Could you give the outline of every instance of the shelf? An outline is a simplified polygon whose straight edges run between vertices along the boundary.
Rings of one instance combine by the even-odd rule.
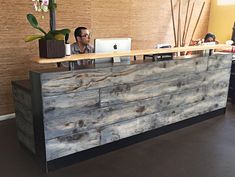
[[[81,60],[94,59],[98,59],[115,57],[128,56],[148,55],[156,54],[171,53],[172,53],[188,51],[196,51],[212,49],[220,50],[227,49],[231,48],[231,46],[223,44],[220,44],[216,45],[211,45],[191,46],[183,47],[167,48],[153,49],[139,50],[135,50],[119,52],[99,53],[98,53],[76,54],[62,58],[55,58],[51,59],[47,58],[34,58],[31,60],[37,63],[44,64],[45,64],[61,62],[65,62]]]

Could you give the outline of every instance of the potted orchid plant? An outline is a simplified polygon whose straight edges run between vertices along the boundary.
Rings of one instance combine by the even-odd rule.
[[[38,22],[36,18],[33,14],[27,14],[27,19],[31,26],[39,31],[43,34],[39,35],[32,35],[28,36],[25,38],[25,42],[28,42],[39,39],[39,53],[40,57],[45,58],[55,58],[64,57],[65,55],[65,49],[64,40],[65,36],[69,34],[71,30],[67,29],[55,30],[55,15],[56,3],[52,0],[32,0],[35,11],[41,12],[45,12],[49,11],[50,13],[50,30],[51,31],[47,32],[40,27]]]

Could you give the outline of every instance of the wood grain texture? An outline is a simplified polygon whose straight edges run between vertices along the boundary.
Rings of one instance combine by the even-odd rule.
[[[132,101],[154,97],[161,95],[182,91],[183,90],[197,87],[198,85],[202,86],[211,85],[216,82],[219,81],[223,82],[223,80],[227,80],[230,76],[230,69],[225,70],[217,70],[214,72],[204,72],[197,74],[186,74],[181,76],[174,73],[171,74],[173,75],[177,76],[169,78],[171,79],[165,78],[161,80],[155,80],[144,82],[141,84],[128,84],[120,85],[112,87],[108,87],[101,89],[100,102],[101,106],[108,106],[114,104],[119,104],[124,102],[128,102]]]
[[[19,130],[18,129],[17,134],[18,140],[31,152],[34,154],[36,153],[35,150],[34,138],[28,136],[23,132]]]
[[[14,98],[14,102],[16,118],[17,135],[20,142],[22,144],[27,148],[33,153],[35,154],[35,142],[34,133],[33,120],[32,107],[30,90],[25,89],[15,83],[14,82],[12,87]]]
[[[46,74],[42,74],[42,94],[45,96],[49,96],[63,94],[71,93],[84,90],[91,89],[100,88],[109,86],[113,86],[123,84],[128,84],[163,78],[172,76],[173,75],[179,75],[189,73],[197,72],[201,72],[207,70],[212,64],[207,65],[208,59],[207,57],[198,58],[192,59],[176,60],[150,63],[147,64],[131,65],[125,67],[121,66],[102,68],[82,70],[77,70],[73,72],[66,71],[61,74],[54,73]],[[230,55],[223,57],[225,55],[218,54],[218,55],[210,57],[211,61],[219,59],[221,61],[217,68],[222,67],[229,67],[230,69],[231,64]]]
[[[195,116],[211,111],[218,109],[223,107],[225,102],[226,102],[224,97],[217,97],[209,100],[205,100],[173,109],[154,114],[152,114],[121,122],[103,127],[99,129],[92,129],[85,132],[72,134],[67,136],[60,137],[46,141],[47,155],[47,159],[48,161],[87,149],[111,142],[141,133],[170,124]],[[218,101],[218,103],[214,103]]]
[[[26,108],[31,109],[32,107],[31,101],[31,97],[30,93],[24,90],[19,88],[20,87],[14,86],[13,87],[13,93],[15,101],[16,101],[24,105]]]
[[[71,114],[75,113],[74,110],[80,111],[90,110],[98,107],[99,105],[99,90],[93,90],[91,91],[85,91],[77,93],[68,94],[56,96],[49,97],[45,97],[44,100],[43,105],[44,109],[45,119],[49,119],[54,116],[59,117],[67,114]]]
[[[39,73],[42,86],[43,116],[44,132],[46,144],[46,152],[48,161],[74,153],[115,141],[124,138],[148,131],[163,126],[180,121],[215,110],[226,107],[232,57],[231,55],[218,54],[208,57],[202,57],[179,60],[175,60],[138,64],[116,66],[104,68],[88,69],[67,72]]]
[[[103,126],[135,118],[141,116],[154,113],[159,112],[179,106],[183,104],[188,104],[200,101],[206,97],[206,87],[199,87],[191,89],[193,88],[179,92],[175,91],[175,95],[170,94],[172,93],[146,99],[140,99],[136,101],[125,103],[118,104],[106,107],[99,108],[88,110],[79,110],[71,108],[69,109],[71,114],[67,114],[62,110],[55,108],[54,115],[50,114],[45,114],[45,118],[44,122],[46,139],[50,139],[54,138],[68,134],[72,134],[78,132],[83,132],[88,130],[92,128],[96,128],[98,129]],[[192,96],[192,92],[196,94]]]
[[[170,6],[168,1],[162,0],[150,0],[143,2],[139,0],[132,1],[128,0],[115,1],[113,0],[108,1],[102,0],[72,0],[68,1],[64,0],[57,1],[58,6],[57,11],[57,16],[56,20],[58,29],[65,28],[70,28],[72,32],[69,39],[70,43],[74,42],[73,31],[78,26],[85,26],[91,29],[93,34],[91,42],[92,44],[94,38],[107,37],[131,37],[133,42],[132,49],[144,49],[153,48],[156,43],[173,43],[173,37],[172,24],[170,18]],[[37,18],[41,26],[47,31],[49,27],[48,19],[49,21],[48,13],[45,13],[45,20],[41,19],[40,14],[33,11],[31,1],[16,1],[10,0],[1,2],[0,21],[1,26],[0,31],[0,38],[1,42],[0,49],[0,70],[1,80],[4,79],[3,82],[8,84],[8,88],[10,88],[10,80],[20,80],[28,78],[28,71],[40,68],[52,68],[56,65],[44,65],[32,64],[30,59],[38,56],[38,42],[25,43],[23,39],[28,35],[41,33],[34,29],[28,24],[26,17],[26,13],[33,13]],[[202,38],[207,31],[208,25],[210,0],[207,0],[205,9],[195,35],[194,39]],[[14,112],[13,111],[13,104],[4,102],[4,104],[0,105],[0,115]],[[199,11],[201,0],[196,3],[195,13]],[[12,95],[9,90],[7,91],[0,90],[0,94]],[[182,3],[183,7],[186,7],[187,1],[185,0]],[[9,99],[4,97],[0,98],[1,99]]]
[[[31,124],[33,124],[32,108],[31,110],[31,108],[27,108],[27,106],[26,105],[21,103],[16,100],[14,100],[15,109],[16,117],[18,117],[18,116],[24,119]]]
[[[207,70],[207,58],[196,58],[192,60],[185,59],[185,60],[157,62],[133,65],[119,66],[103,68],[92,69],[82,70],[77,70],[73,72],[64,72],[60,74],[56,73],[44,74],[41,75],[42,79],[42,92],[43,96],[48,96],[64,94],[80,91],[118,85],[123,84],[128,84],[141,82],[145,81],[169,77],[176,74],[178,75],[188,73],[198,72]]]
[[[215,73],[209,72],[208,77],[204,77],[197,83],[195,78],[191,81],[195,84],[188,85],[187,83],[184,84],[188,87],[183,87],[174,89],[168,88],[170,86],[160,87],[153,91],[159,94],[148,96],[149,98],[139,96],[143,90],[143,84],[140,88],[139,93],[137,93],[137,90],[132,90],[125,94],[125,90],[120,91],[120,95],[122,95],[124,91],[124,96],[119,96],[123,99],[119,99],[114,105],[110,104],[107,107],[99,108],[98,104],[97,107],[89,110],[80,109],[74,106],[68,104],[64,109],[56,106],[51,111],[44,114],[45,135],[47,139],[55,138],[57,136],[63,136],[67,134],[72,134],[75,132],[80,132],[92,128],[97,128],[106,124],[110,124],[121,121],[134,118],[148,114],[159,112],[186,104],[190,104],[199,101],[203,100],[207,98],[211,98],[227,94],[228,86],[227,81],[230,76],[229,70],[221,71],[217,70]],[[152,87],[146,84],[145,87]],[[58,96],[57,99],[63,101]],[[168,79],[166,82],[171,83]],[[135,98],[134,95],[138,95]],[[131,98],[134,97],[135,99]]]

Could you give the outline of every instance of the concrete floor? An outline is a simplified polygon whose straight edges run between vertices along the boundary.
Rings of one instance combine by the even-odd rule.
[[[48,174],[43,173],[30,154],[17,143],[16,133],[15,120],[8,120],[0,122],[0,176],[3,177],[235,177],[235,106],[229,104],[225,115],[216,117],[194,125],[154,138],[96,157],[71,166],[53,171]]]

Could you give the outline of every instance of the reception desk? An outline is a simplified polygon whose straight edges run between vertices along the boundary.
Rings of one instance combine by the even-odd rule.
[[[147,138],[155,136],[164,132],[203,120],[225,112],[228,92],[232,55],[228,54],[216,54],[211,56],[190,58],[157,62],[140,62],[136,61],[129,64],[122,63],[103,66],[90,65],[85,68],[71,71],[30,71],[28,90],[21,90],[28,84],[22,84],[21,81],[13,82],[13,89],[18,127],[18,135],[20,142],[30,149],[46,171],[53,169],[68,163],[85,159]],[[24,121],[28,123],[26,130]],[[26,110],[22,105],[28,105]],[[28,137],[30,131],[30,140]]]

